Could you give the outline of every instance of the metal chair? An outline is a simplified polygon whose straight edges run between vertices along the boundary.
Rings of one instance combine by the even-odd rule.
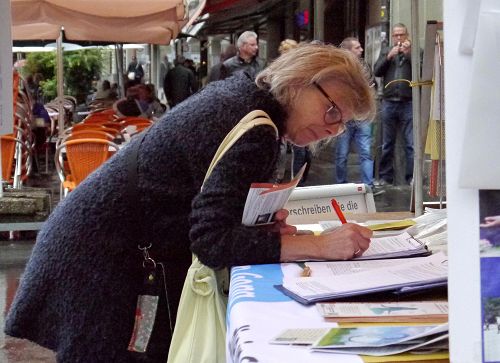
[[[112,114],[98,112],[96,113],[92,113],[87,116],[82,122],[86,124],[97,123],[103,123],[108,122],[114,120],[114,118]]]
[[[26,143],[14,136],[14,134],[8,134],[6,135],[2,135],[0,140],[2,157],[1,164],[2,180],[8,184],[12,184],[15,188],[19,188],[22,184],[22,182],[26,180],[31,170],[31,163],[30,151]]]
[[[79,123],[72,126],[72,127],[65,130],[65,133],[68,134],[72,133],[76,131],[89,130],[97,130],[105,132],[111,134],[116,138],[120,138],[121,136],[121,132],[115,128],[112,128],[106,127],[100,124],[92,124]]]
[[[82,139],[76,139],[63,142],[56,148],[55,159],[56,169],[60,178],[62,191],[61,196],[66,196],[68,192],[73,190],[89,175],[120,149],[116,144],[107,140],[94,138],[84,138]],[[65,171],[63,154],[65,155],[69,169]]]
[[[114,143],[114,135],[98,129],[93,129],[87,130],[78,130],[67,134],[61,138],[57,140],[56,144],[56,148],[62,143],[71,140],[89,138],[101,139],[109,141]]]
[[[118,120],[124,129],[127,126],[136,125],[140,124],[141,126],[145,124],[151,125],[154,122],[146,118],[134,117],[125,117],[118,119]]]
[[[13,171],[16,140],[11,133],[10,135],[2,135],[0,140],[1,148],[1,164],[2,180],[8,182],[12,179]]]

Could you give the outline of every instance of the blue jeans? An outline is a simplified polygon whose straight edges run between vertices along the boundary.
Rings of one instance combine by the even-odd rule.
[[[360,163],[361,175],[361,179],[363,183],[372,186],[373,184],[373,160],[371,154],[371,143],[372,139],[371,130],[371,123],[368,121],[357,121],[353,120],[346,123],[346,131],[337,137],[336,150],[336,183],[347,183],[347,155],[348,157],[351,142],[354,141],[358,151]]]
[[[381,109],[382,131],[383,144],[382,147],[382,153],[379,170],[379,174],[380,178],[390,183],[393,183],[394,173],[393,163],[395,144],[398,128],[401,128],[404,141],[405,159],[406,159],[405,178],[407,182],[411,181],[413,174],[414,155],[413,142],[412,102],[413,101],[400,101],[402,102],[382,100]]]
[[[292,144],[293,152],[293,175],[295,176],[300,170],[302,166],[306,163],[308,164],[305,169],[301,180],[297,186],[303,186],[306,181],[309,170],[311,163],[311,153],[307,147],[300,147]]]

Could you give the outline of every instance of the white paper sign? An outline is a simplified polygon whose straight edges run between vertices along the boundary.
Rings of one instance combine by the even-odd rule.
[[[460,186],[465,188],[500,189],[500,167],[498,167],[498,157],[500,153],[500,72],[500,14],[497,10],[480,13],[476,40],[474,50],[471,88],[462,153],[460,168]]]
[[[322,220],[330,220],[338,218],[333,209],[330,201],[334,197],[344,213],[352,214],[359,213],[374,213],[376,210],[373,195],[364,184],[359,184],[349,183],[347,184],[323,185],[308,187],[296,188],[284,208],[289,211],[289,216],[286,221],[291,224],[317,223]]]

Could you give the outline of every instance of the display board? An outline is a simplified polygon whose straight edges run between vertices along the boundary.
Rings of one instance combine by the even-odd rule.
[[[300,224],[317,223],[318,221],[333,220],[339,219],[332,208],[331,199],[335,198],[344,213],[372,213],[376,212],[375,204],[371,189],[364,184],[347,183],[347,184],[324,185],[305,187],[298,187],[292,193],[285,207],[289,212],[289,216],[286,221],[291,224]]]
[[[480,286],[480,263],[478,243],[479,239],[479,205],[478,190],[462,188],[460,182],[460,165],[462,153],[468,134],[465,126],[467,122],[466,108],[469,99],[472,80],[472,59],[475,55],[466,54],[460,51],[460,38],[462,31],[471,20],[467,8],[468,0],[444,0],[444,17],[445,92],[446,126],[446,153],[447,157],[446,170],[446,179],[448,215],[449,297],[450,315],[450,362],[461,363],[482,362],[482,332]],[[500,68],[488,69],[488,74],[500,74]],[[475,117],[472,122],[481,122],[481,118]],[[490,167],[498,167],[493,162]]]
[[[460,181],[462,186],[466,188],[491,189],[500,188],[500,167],[491,167],[494,159],[500,154],[500,145],[499,141],[500,129],[499,115],[500,109],[498,86],[500,82],[500,37],[500,2],[493,1],[483,1],[481,10],[479,14],[477,31],[472,57],[472,77],[468,96],[465,100],[465,110],[467,117],[465,126],[466,132],[463,141]]]

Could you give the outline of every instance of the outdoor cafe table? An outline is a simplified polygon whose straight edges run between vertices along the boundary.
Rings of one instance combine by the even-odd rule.
[[[300,267],[294,263],[286,264],[271,264],[240,266],[233,267],[231,271],[231,280],[227,312],[226,358],[228,362],[296,363],[364,363],[365,361],[357,355],[322,353],[314,353],[304,346],[269,344],[269,341],[281,333],[284,329],[304,328],[337,327],[336,323],[325,321],[314,305],[301,305],[273,287],[282,283],[284,271],[300,274]],[[378,219],[400,219],[412,217],[409,213],[381,213],[365,215],[351,215],[347,218],[359,221]],[[425,362],[448,362],[445,353],[440,360],[425,360]]]

